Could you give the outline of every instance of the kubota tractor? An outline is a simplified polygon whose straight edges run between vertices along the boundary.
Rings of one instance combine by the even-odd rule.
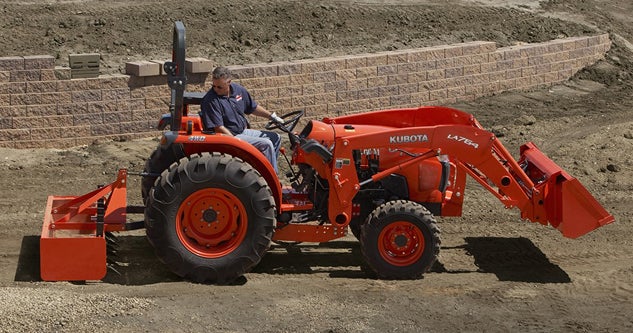
[[[173,59],[164,65],[171,90],[170,113],[161,119],[159,127],[165,129],[161,142],[146,162],[142,184],[143,207],[128,207],[126,197],[127,170],[120,170],[116,181],[82,196],[50,196],[46,207],[40,245],[42,280],[100,280],[106,275],[106,245],[109,233],[143,228],[159,259],[178,275],[197,282],[229,283],[258,264],[272,242],[324,242],[344,237],[349,229],[357,237],[367,266],[380,278],[407,279],[420,277],[436,260],[440,246],[439,230],[433,216],[461,216],[467,176],[470,175],[508,208],[519,208],[522,218],[558,228],[565,237],[575,238],[615,220],[583,186],[530,143],[521,146],[518,162],[513,158],[493,134],[484,130],[471,114],[445,107],[426,107],[379,111],[311,121],[297,134],[293,131],[304,112],[297,111],[284,115],[284,123],[268,123],[266,129],[278,129],[288,134],[292,151],[290,186],[284,186],[263,154],[252,146],[233,137],[213,133],[204,128],[198,115],[189,113],[189,106],[201,103],[201,93],[186,93],[184,24],[176,21],[173,36]],[[144,221],[128,222],[128,214],[144,212]]]

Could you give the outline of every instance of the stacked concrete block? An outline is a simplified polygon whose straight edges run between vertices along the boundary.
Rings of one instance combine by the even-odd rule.
[[[536,44],[526,44],[498,49],[493,42],[472,42],[445,46],[322,59],[315,59],[284,63],[273,63],[247,67],[235,66],[243,84],[249,87],[261,103],[283,114],[298,108],[310,109],[313,117],[330,116],[387,108],[413,107],[425,104],[448,104],[494,94],[502,91],[533,88],[551,85],[566,80],[581,68],[601,58],[610,46],[608,35],[565,39]],[[270,85],[274,84],[279,90],[278,98],[271,98]],[[295,96],[300,90],[301,98],[287,96]]]
[[[398,51],[251,65],[230,66],[237,81],[247,87],[261,105],[282,114],[299,109],[306,110],[307,118],[313,119],[375,110],[448,104],[512,90],[522,90],[548,86],[567,80],[582,68],[601,59],[610,47],[610,38],[606,35],[575,37],[534,44],[525,44],[499,48],[493,42],[474,42]],[[52,56],[26,56],[22,57],[0,57],[0,147],[22,148],[37,147],[65,147],[88,144],[97,139],[130,139],[158,135],[155,126],[161,114],[168,112],[170,93],[163,68],[164,61],[138,61],[125,64],[127,75],[112,75],[90,78],[72,79],[71,68],[56,67]],[[212,61],[202,58],[189,58],[185,62],[190,91],[207,91],[211,85],[209,73],[213,68]]]
[[[157,76],[161,74],[161,67],[158,63],[150,61],[138,61],[134,62],[128,62],[125,66],[126,74],[133,76],[143,77],[150,76]]]
[[[133,109],[146,108],[146,96],[133,98],[129,75],[113,75],[90,78],[71,79],[71,69],[66,67],[56,67],[52,56],[0,57],[0,147],[22,148],[51,147],[68,147],[91,143],[98,138],[141,138],[156,133],[155,126],[156,120],[165,110],[143,110],[144,114],[140,116]],[[153,112],[150,122],[147,112]]]
[[[71,71],[71,78],[93,78],[99,76],[100,58],[100,54],[96,53],[90,53],[86,54],[69,54],[69,63]]]
[[[185,61],[185,66],[186,72],[195,74],[204,73],[208,73],[212,71],[213,67],[213,61],[203,58],[187,58]]]

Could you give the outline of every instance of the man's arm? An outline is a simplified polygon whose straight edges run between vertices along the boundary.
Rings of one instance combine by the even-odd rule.
[[[233,136],[233,135],[226,127],[222,126],[218,126],[214,127],[215,132],[219,134],[224,134],[226,135]]]
[[[251,113],[257,116],[263,117],[270,120],[273,120],[279,123],[283,123],[283,119],[282,119],[275,114],[277,113],[272,113],[267,110],[260,105],[257,105],[256,109]]]
[[[271,113],[260,105],[257,105],[256,109],[251,113],[257,116],[263,117],[269,119],[271,115]]]
[[[220,134],[233,135],[227,128],[223,126],[223,120],[221,115],[219,111],[214,110],[210,96],[210,92],[208,92],[203,99],[200,105],[201,109],[200,116],[205,128],[209,129],[213,128],[216,133]]]

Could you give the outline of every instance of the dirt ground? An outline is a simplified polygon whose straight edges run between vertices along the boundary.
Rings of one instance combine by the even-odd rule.
[[[156,138],[124,142],[104,142],[63,150],[22,150],[0,149],[1,191],[0,203],[0,332],[60,331],[127,332],[152,331],[271,332],[453,332],[457,331],[626,332],[633,331],[633,213],[633,48],[633,2],[617,0],[552,0],[548,1],[452,0],[439,2],[406,0],[328,1],[251,0],[178,2],[157,0],[129,1],[5,1],[0,6],[0,56],[42,54],[54,54],[63,66],[69,53],[102,52],[102,71],[119,71],[126,60],[169,58],[172,20],[183,19],[187,25],[188,55],[208,57],[221,64],[240,64],[388,50],[475,40],[496,41],[500,46],[609,31],[615,44],[605,60],[581,72],[569,82],[548,89],[502,94],[452,106],[473,113],[484,126],[495,132],[516,157],[519,145],[530,140],[585,185],[617,221],[575,240],[566,239],[555,229],[521,221],[517,210],[506,210],[495,198],[471,181],[462,218],[438,218],[443,240],[438,264],[423,279],[412,281],[385,281],[368,278],[359,268],[362,261],[358,244],[352,237],[325,244],[302,244],[292,251],[274,246],[261,263],[236,286],[218,286],[189,283],[171,274],[156,258],[142,231],[119,235],[118,273],[111,270],[103,281],[83,283],[48,283],[39,281],[38,241],[47,194],[78,195],[113,180],[119,167],[139,172],[157,143]],[[132,176],[128,185],[131,203],[140,202],[140,179]]]

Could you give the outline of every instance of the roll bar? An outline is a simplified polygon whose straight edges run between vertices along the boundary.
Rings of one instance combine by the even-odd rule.
[[[164,63],[164,70],[168,77],[168,85],[171,89],[170,109],[171,119],[170,127],[172,131],[176,131],[180,130],[181,122],[183,111],[183,96],[186,88],[187,80],[185,72],[185,28],[184,23],[177,20],[174,24],[172,53],[172,61]]]

